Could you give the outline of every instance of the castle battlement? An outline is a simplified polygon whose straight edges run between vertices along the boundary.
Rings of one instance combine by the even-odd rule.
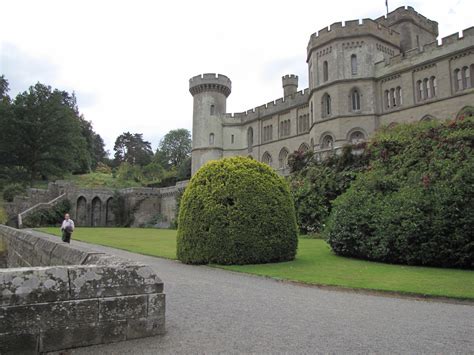
[[[217,91],[223,93],[227,97],[231,94],[231,80],[227,76],[220,74],[208,73],[203,74],[192,77],[189,81],[189,92],[193,95],[207,91]]]
[[[374,36],[398,48],[400,43],[400,37],[399,33],[371,19],[366,18],[362,20],[353,20],[344,22],[337,22],[332,24],[328,27],[323,28],[317,32],[312,34],[307,48],[308,58],[311,52],[311,51],[325,45],[329,42],[336,40],[352,37],[369,35]]]
[[[227,123],[235,123],[236,120],[240,122],[245,122],[265,117],[294,108],[294,107],[301,106],[308,103],[309,95],[309,88],[299,91],[292,95],[283,98],[279,98],[273,101],[267,103],[263,105],[253,108],[244,112],[236,113],[228,113],[223,116],[227,121]]]
[[[427,18],[421,14],[415,11],[413,7],[409,6],[402,6],[392,11],[386,16],[382,16],[376,19],[375,21],[387,27],[392,26],[403,21],[409,21],[414,22],[418,26],[423,28],[427,31],[438,37],[438,23]]]
[[[462,31],[462,37],[458,32],[442,38],[439,45],[437,40],[427,44],[420,48],[415,48],[403,53],[398,54],[390,58],[386,62],[385,60],[375,63],[375,67],[376,71],[402,63],[406,62],[410,64],[419,57],[420,59],[427,58],[435,58],[438,54],[441,55],[445,52],[451,52],[457,49],[454,47],[461,45],[466,48],[474,45],[474,27],[470,27]]]

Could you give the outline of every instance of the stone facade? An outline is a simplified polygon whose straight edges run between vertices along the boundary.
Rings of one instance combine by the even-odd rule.
[[[474,115],[474,27],[464,30],[461,38],[458,33],[444,38],[439,45],[437,41],[438,24],[416,12],[412,7],[400,7],[387,15],[374,20],[368,19],[335,23],[311,35],[307,49],[308,78],[309,88],[297,92],[298,76],[286,75],[282,78],[284,97],[241,113],[226,114],[226,100],[231,92],[231,80],[224,75],[204,74],[190,79],[190,91],[194,98],[193,123],[192,174],[208,160],[237,155],[249,156],[266,163],[286,174],[288,154],[296,150],[314,150],[321,158],[338,150],[345,144],[364,141],[381,126],[393,125],[399,122],[413,122],[425,119],[454,119],[462,112],[468,115]]]
[[[10,224],[21,226],[27,219],[29,214],[41,208],[49,208],[62,199],[67,199],[72,203],[70,214],[77,226],[89,226],[94,227],[115,226],[115,218],[111,206],[114,196],[114,190],[105,188],[97,189],[87,189],[79,188],[66,181],[58,181],[49,184],[48,189],[30,189],[27,196],[16,196],[13,202],[5,205],[9,218],[18,222]],[[161,216],[159,227],[168,228],[175,218],[177,202],[176,197],[187,186],[187,181],[179,182],[175,186],[164,188],[130,188],[118,190],[125,198],[127,208],[134,211],[134,217],[133,226],[142,226],[154,219],[157,215]]]
[[[18,230],[0,225],[0,239],[4,240],[7,247],[7,263],[10,268],[0,269],[0,320],[0,354],[34,354],[96,344],[113,342],[161,334],[165,332],[165,295],[163,291],[163,283],[150,267],[103,253],[99,253],[73,245],[62,243],[59,238],[32,231]]]

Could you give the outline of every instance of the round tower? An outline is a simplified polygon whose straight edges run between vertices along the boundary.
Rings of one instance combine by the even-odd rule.
[[[227,76],[219,74],[203,74],[191,78],[189,82],[189,90],[193,97],[193,118],[192,141],[192,176],[205,163],[210,160],[214,160],[222,158],[223,152],[223,133],[222,116],[226,111],[226,101],[231,92],[231,81]]]
[[[284,93],[284,97],[286,97],[292,95],[296,93],[298,88],[298,76],[293,74],[289,74],[282,77],[282,82]]]

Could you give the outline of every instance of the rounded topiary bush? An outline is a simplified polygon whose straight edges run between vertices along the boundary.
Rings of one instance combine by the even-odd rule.
[[[191,180],[181,199],[178,223],[177,252],[178,259],[185,263],[200,264],[208,263],[227,264],[252,264],[285,261],[294,259],[297,247],[297,229],[294,205],[285,179],[279,176],[268,166],[249,158],[233,157],[209,162],[200,168]]]
[[[335,254],[393,263],[468,268],[474,267],[474,186],[474,119],[442,123],[434,122],[398,126],[393,129],[379,132],[372,141],[369,150],[371,165],[367,172],[359,174],[356,180],[347,191],[336,199],[324,233]]]

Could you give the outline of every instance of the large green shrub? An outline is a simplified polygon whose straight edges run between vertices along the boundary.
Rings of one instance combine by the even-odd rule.
[[[296,152],[290,155],[289,160],[293,173],[290,178],[290,185],[296,208],[298,226],[301,232],[306,233],[317,233],[322,230],[328,217],[332,207],[331,203],[336,197],[345,192],[355,178],[357,173],[366,169],[368,165],[367,154],[353,154],[353,146],[347,145],[343,149],[341,154],[332,156],[327,159],[320,161],[311,158],[311,154]]]
[[[325,233],[329,243],[336,254],[394,263],[470,268],[474,267],[474,119],[467,119],[443,124],[436,122],[400,125],[390,130],[383,130],[375,136],[369,148],[372,163],[368,171],[360,174],[348,191],[335,200]]]
[[[297,247],[297,228],[294,208],[287,182],[266,165],[249,158],[233,157],[207,163],[192,178],[181,199],[178,228],[177,249],[177,258],[183,262],[197,264],[207,263],[228,264],[251,264],[294,260]]]

